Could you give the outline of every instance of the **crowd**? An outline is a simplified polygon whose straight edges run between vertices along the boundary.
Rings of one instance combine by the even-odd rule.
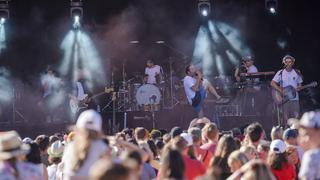
[[[236,128],[228,132],[220,131],[216,125],[206,118],[192,120],[188,129],[184,130],[179,127],[173,127],[169,132],[154,129],[150,132],[141,126],[134,129],[125,129],[111,136],[105,136],[102,132],[102,118],[98,113],[92,110],[83,111],[71,131],[62,135],[58,133],[50,136],[40,135],[34,139],[26,137],[22,138],[16,131],[0,132],[0,180],[18,179],[29,180],[43,179],[56,180],[87,179],[100,180],[104,179],[117,180],[145,180],[154,179],[191,180],[195,179],[202,180],[218,180],[222,179],[235,180],[291,180],[295,179],[312,180],[320,179],[320,112],[306,112],[300,120],[296,120],[289,128],[274,127],[270,135],[266,134],[262,126],[256,122],[249,125],[243,130]]]

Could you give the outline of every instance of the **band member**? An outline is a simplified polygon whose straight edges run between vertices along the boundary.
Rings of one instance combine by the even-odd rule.
[[[144,79],[145,79],[145,81],[149,84],[155,84],[160,83],[161,80],[158,80],[156,79],[160,77],[162,72],[161,71],[161,67],[159,65],[155,65],[153,61],[149,59],[148,61],[147,59],[147,67],[145,69],[145,75],[146,75]]]
[[[298,118],[300,112],[298,92],[301,86],[302,81],[302,76],[299,70],[294,69],[293,66],[295,62],[295,58],[289,55],[285,55],[282,61],[284,65],[284,69],[279,70],[274,77],[271,82],[271,86],[277,91],[284,96],[285,94],[284,88],[290,86],[291,86],[296,89],[296,97],[292,99],[290,99],[286,102],[284,102],[283,107],[283,119],[281,119],[281,124],[279,125],[286,126],[287,124],[287,120],[290,118]]]
[[[221,97],[217,92],[215,88],[211,83],[211,82],[206,79],[203,79],[203,85],[206,91],[206,93],[210,93],[215,96],[218,101],[219,99],[220,101]]]
[[[243,57],[242,60],[241,66],[236,68],[235,73],[234,75],[238,83],[239,82],[243,82],[247,80],[248,80],[248,79],[240,77],[241,73],[254,73],[258,72],[258,70],[256,66],[254,65],[254,61],[252,56],[245,56],[247,57]],[[260,81],[257,78],[253,81]]]
[[[54,116],[56,108],[60,106],[63,100],[59,99],[61,91],[62,86],[62,82],[60,78],[56,77],[54,70],[49,66],[48,66],[45,74],[41,76],[42,97],[40,101],[39,100],[38,105],[42,110],[43,108],[43,112],[46,117],[46,121],[49,122],[53,121]]]
[[[188,65],[190,66],[187,66],[185,71],[186,75],[183,80],[184,88],[187,99],[190,105],[192,105],[195,109],[197,113],[199,118],[204,116],[203,107],[203,100],[205,99],[206,93],[205,86],[204,88],[203,81],[203,76],[201,72],[193,65]]]
[[[69,94],[71,110],[76,119],[80,113],[84,111],[85,110],[91,109],[95,109],[96,107],[95,102],[90,98],[92,95],[87,85],[87,84],[83,70],[79,69],[76,74],[76,79],[74,85],[73,84],[72,94]]]

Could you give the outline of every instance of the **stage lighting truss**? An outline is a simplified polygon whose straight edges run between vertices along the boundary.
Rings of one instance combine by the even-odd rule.
[[[82,0],[70,0],[70,16],[73,22],[73,26],[76,30],[77,29],[81,27],[81,23],[83,16],[83,5]]]
[[[204,17],[208,17],[210,15],[211,11],[211,5],[210,0],[198,0],[198,11],[200,15]]]
[[[0,0],[0,23],[1,25],[5,23],[9,18],[10,14],[9,9],[9,0]]]
[[[265,0],[265,5],[266,11],[274,15],[277,13],[278,7],[278,1],[276,0]]]

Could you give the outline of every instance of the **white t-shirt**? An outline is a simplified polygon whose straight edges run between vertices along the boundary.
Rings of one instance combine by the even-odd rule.
[[[247,68],[247,73],[254,73],[258,72],[258,68],[257,70],[256,66],[252,65],[251,66]]]
[[[187,97],[187,99],[190,105],[191,103],[192,105],[192,97],[193,99],[195,95],[195,91],[192,90],[192,86],[194,86],[195,85],[197,80],[194,78],[190,76],[185,76],[185,78],[183,80],[184,87],[185,93]],[[203,86],[203,85],[204,84],[200,85]]]
[[[286,69],[278,71],[272,80],[280,84],[281,87],[284,87],[291,86],[295,88],[299,87],[298,86],[299,83],[300,85],[303,81],[301,76],[297,74],[297,73],[293,68],[292,70],[288,72],[289,71],[285,70]],[[298,92],[296,92],[296,98],[290,100],[297,100],[299,99],[298,94]]]
[[[58,165],[57,164],[53,164],[47,167],[48,176],[48,180],[56,180],[57,178],[56,174],[57,172]]]
[[[85,178],[89,176],[89,171],[92,165],[105,154],[108,148],[106,144],[101,140],[96,140],[92,142],[91,141],[91,146],[88,153],[87,157],[85,161],[77,172],[72,171],[72,162],[74,162],[75,154],[75,148],[76,144],[73,142],[67,145],[62,160],[64,164],[64,168],[63,172],[65,178],[69,179],[72,177],[80,177]]]
[[[147,67],[145,69],[145,74],[149,75],[148,76],[148,78],[147,83],[150,84],[156,84],[156,75],[161,73],[161,67],[159,65],[155,65],[155,66],[151,68]]]
[[[305,152],[303,156],[303,157],[299,174],[299,178],[304,178],[308,180],[316,180],[320,179],[320,148],[316,148],[318,149],[313,149]]]
[[[42,76],[41,77],[41,84],[42,86],[46,86],[46,89],[44,89],[43,96],[44,97],[46,97],[53,94],[55,89],[58,89],[60,85],[61,79],[57,77],[53,76],[55,75],[46,74]]]

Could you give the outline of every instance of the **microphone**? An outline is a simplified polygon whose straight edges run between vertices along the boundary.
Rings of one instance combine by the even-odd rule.
[[[195,75],[198,77],[199,75],[196,71]],[[200,79],[203,80],[203,77]]]

